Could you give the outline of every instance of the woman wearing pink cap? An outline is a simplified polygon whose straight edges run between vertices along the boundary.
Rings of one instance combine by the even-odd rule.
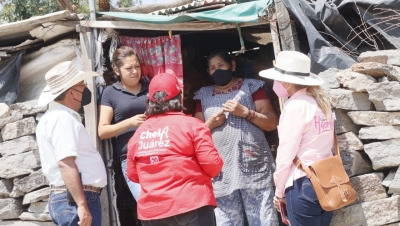
[[[332,218],[333,212],[327,212],[322,209],[310,180],[303,171],[297,168],[293,161],[296,157],[306,166],[310,165],[318,161],[332,156],[332,148],[334,144],[334,118],[332,114],[330,103],[320,86],[323,82],[323,80],[310,72],[310,59],[305,55],[299,52],[291,51],[281,51],[277,58],[275,68],[266,70],[260,72],[260,76],[274,80],[274,84],[273,89],[278,96],[283,98],[290,97],[285,103],[280,117],[278,129],[279,141],[279,146],[277,151],[276,166],[276,171],[274,177],[276,188],[274,202],[276,209],[286,203],[289,222],[293,226],[325,226],[329,225]]]
[[[146,120],[138,129],[128,143],[127,172],[129,179],[141,185],[141,190],[138,201],[138,216],[144,226],[150,225],[165,226],[179,225],[202,226],[214,226],[214,209],[216,205],[211,179],[220,173],[224,162],[214,146],[209,128],[199,120],[182,113],[181,83],[177,80],[176,76],[170,73],[162,73],[154,77],[149,86],[149,99],[146,112],[149,116]]]

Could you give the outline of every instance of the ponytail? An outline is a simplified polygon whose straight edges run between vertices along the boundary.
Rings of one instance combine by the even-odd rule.
[[[323,112],[327,120],[331,121],[331,105],[329,100],[325,92],[321,88],[321,86],[308,86],[307,89],[308,92],[312,95]]]
[[[326,94],[322,88],[321,90],[321,86],[312,86],[296,85],[296,89],[298,90],[300,89],[307,88],[307,92],[311,94],[314,98],[318,105],[320,107],[324,114],[327,120],[331,121],[331,105],[329,100]]]

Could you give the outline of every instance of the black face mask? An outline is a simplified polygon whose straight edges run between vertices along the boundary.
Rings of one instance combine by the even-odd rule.
[[[233,76],[233,74],[231,70],[230,69],[226,70],[218,69],[214,71],[214,72],[211,76],[212,79],[216,85],[221,86],[225,86],[232,80]]]
[[[91,92],[86,86],[85,89],[81,92],[75,89],[74,90],[83,94],[82,95],[81,101],[76,100],[78,99],[72,98],[75,100],[81,103],[81,109],[84,105],[85,106],[91,103],[92,92],[91,94]]]

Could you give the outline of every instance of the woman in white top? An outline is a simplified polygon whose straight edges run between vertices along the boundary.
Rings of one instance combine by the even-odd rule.
[[[297,168],[293,163],[294,158],[297,156],[304,165],[309,165],[315,162],[332,156],[332,148],[334,141],[334,118],[332,114],[330,103],[320,86],[323,82],[323,80],[310,72],[310,59],[305,55],[299,52],[289,51],[283,51],[278,55],[275,68],[260,72],[260,76],[274,80],[274,84],[273,89],[280,98],[291,97],[285,102],[278,126],[279,144],[276,162],[276,170],[274,177],[276,188],[274,202],[276,208],[279,208],[279,202],[286,202],[288,218],[291,226],[328,226],[331,220],[333,212],[327,212],[322,209],[319,203],[315,192],[310,181],[304,172]]]

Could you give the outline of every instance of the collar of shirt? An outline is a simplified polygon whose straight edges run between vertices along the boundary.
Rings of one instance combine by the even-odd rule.
[[[75,111],[71,109],[64,105],[54,101],[49,104],[49,110],[57,109],[61,109],[65,110],[75,117],[80,123],[82,123],[82,119],[80,115]]]
[[[117,82],[112,85],[116,90],[117,90],[128,93],[133,95],[135,94],[133,94],[129,91],[122,87],[121,82]],[[141,80],[140,79],[141,89],[137,95],[138,95],[143,92],[146,92],[147,94],[148,86],[149,84]]]
[[[291,102],[291,101],[296,99],[301,96],[306,95],[307,95],[307,88],[305,88],[298,90],[294,95],[293,93],[293,97],[292,95],[284,104],[284,107]]]

